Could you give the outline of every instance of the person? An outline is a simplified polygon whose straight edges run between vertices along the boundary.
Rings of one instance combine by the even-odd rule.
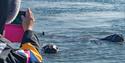
[[[10,6],[12,13],[16,10],[14,10],[12,9],[18,8],[15,4],[16,2],[20,3],[18,1],[20,0],[0,0],[0,10],[1,8],[0,13],[0,63],[42,63],[42,55],[40,54],[40,50],[39,50],[40,48],[39,41],[35,33],[32,31],[33,29],[34,22],[35,20],[31,10],[29,8],[26,12],[26,16],[24,16],[26,17],[22,16],[23,21],[22,25],[25,32],[24,33],[21,44],[19,49],[14,49],[12,45],[11,44],[10,46],[11,42],[2,36],[3,30],[4,30],[4,26],[6,23],[7,18],[9,13],[8,12]],[[15,14],[11,14],[10,18],[11,16],[12,20],[14,17],[11,15],[16,15],[16,12]],[[15,6],[11,5],[14,1],[14,4]],[[11,8],[11,7],[15,7],[16,8]],[[17,13],[20,11],[16,11]],[[9,5],[8,3],[9,1]],[[18,4],[17,6],[19,6]],[[9,20],[8,22],[10,22]]]
[[[19,49],[15,49],[11,44],[13,42],[11,42],[2,36],[4,28],[5,23],[6,25],[6,21],[9,22],[13,22],[11,21],[15,18],[12,16],[16,16],[14,15],[18,14],[19,10],[19,9],[15,11],[14,9],[15,9],[19,8],[17,2],[20,3],[19,1],[21,0],[0,0],[0,10],[1,8],[0,13],[0,63],[40,63],[44,62],[42,61],[43,59],[41,53],[41,52],[48,53],[48,52],[44,52],[49,50],[49,54],[50,53],[57,53],[58,47],[57,49],[56,45],[51,45],[51,47],[48,47],[48,45],[45,45],[42,49],[44,50],[39,50],[41,49],[39,44],[40,44],[36,34],[32,31],[33,29],[34,22],[35,20],[31,10],[29,9],[27,9],[25,18],[23,15],[22,18],[23,22],[22,23],[23,28],[25,32],[24,33],[21,44]],[[9,13],[10,15],[9,19],[7,18],[8,16]],[[11,9],[10,13],[7,11]],[[16,3],[17,5],[14,4]],[[15,13],[16,11],[17,13]],[[13,6],[14,5],[16,6]],[[54,51],[56,52],[53,52]]]
[[[3,37],[1,35],[0,39],[2,43],[3,41],[2,46],[3,44],[5,48],[4,49],[1,53],[0,56],[0,62],[5,63],[42,63],[42,57],[39,50],[40,46],[39,45],[38,40],[33,31],[32,31],[34,20],[34,18],[30,9],[28,9],[26,13],[26,17],[23,17],[23,22],[22,24],[25,32],[21,43],[20,49],[15,49],[10,46],[12,45],[9,45],[5,42],[7,42],[11,43]]]

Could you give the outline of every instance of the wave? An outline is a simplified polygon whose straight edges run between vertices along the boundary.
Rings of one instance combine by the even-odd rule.
[[[123,4],[119,4],[118,2],[114,4],[107,3],[93,2],[80,2],[80,0],[64,1],[65,0],[60,1],[56,0],[36,0],[28,1],[28,0],[26,1],[24,0],[22,3],[23,6],[21,7],[30,7],[32,8],[34,13],[36,17],[37,23],[36,22],[37,26],[35,27],[41,29],[42,26],[46,28],[46,29],[51,28],[49,29],[56,28],[77,28],[94,27],[111,27],[112,25],[112,23],[110,22],[109,24],[109,21],[115,21],[115,20],[118,21],[119,19],[123,19],[125,17],[124,12],[125,9],[124,8],[125,5]],[[76,1],[77,2],[72,2],[72,1]],[[54,2],[51,2],[52,1]]]

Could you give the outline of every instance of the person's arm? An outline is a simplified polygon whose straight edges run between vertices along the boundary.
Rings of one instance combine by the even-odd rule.
[[[39,51],[40,47],[39,45],[39,41],[36,35],[32,30],[35,19],[34,21],[34,17],[30,9],[28,9],[26,13],[26,17],[22,16],[23,22],[22,24],[25,31],[21,44],[21,47],[20,48],[24,50],[30,50],[31,52],[34,56],[35,58],[36,56],[36,59],[40,62],[42,62],[42,57]],[[31,58],[32,58],[32,57],[31,56]],[[32,61],[32,60],[31,59],[31,61]]]

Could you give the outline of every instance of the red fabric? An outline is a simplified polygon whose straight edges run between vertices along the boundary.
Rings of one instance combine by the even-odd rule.
[[[12,42],[21,42],[24,32],[22,25],[12,24],[6,24],[5,26],[5,30],[4,34],[5,38],[6,38]]]

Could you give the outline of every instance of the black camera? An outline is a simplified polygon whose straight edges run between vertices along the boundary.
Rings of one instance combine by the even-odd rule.
[[[24,18],[26,15],[26,11],[19,11],[19,12],[17,16],[13,22],[10,24],[22,24],[22,20],[23,21],[21,17],[23,14]]]

